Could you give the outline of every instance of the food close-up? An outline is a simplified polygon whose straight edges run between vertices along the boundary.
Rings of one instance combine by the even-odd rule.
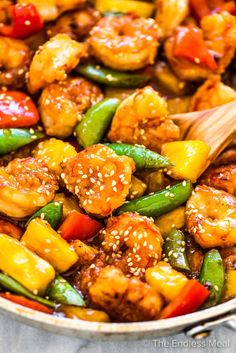
[[[172,318],[204,310],[236,298],[236,151],[235,128],[226,139],[214,132],[221,120],[220,109],[232,110],[233,101],[236,119],[236,5],[234,1],[214,0],[157,0],[153,1],[123,0],[52,0],[1,0],[0,5],[0,297],[6,301],[60,318],[109,323],[137,322]],[[195,130],[190,127],[193,115],[201,118]],[[210,114],[219,114],[216,123],[206,123]]]

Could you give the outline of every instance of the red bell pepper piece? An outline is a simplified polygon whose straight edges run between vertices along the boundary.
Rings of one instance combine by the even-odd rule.
[[[161,319],[174,317],[183,315],[191,313],[195,311],[203,304],[210,294],[210,292],[201,284],[197,280],[191,279],[193,280],[189,280],[183,288],[180,294],[171,302],[164,308],[160,316]]]
[[[49,314],[53,314],[53,310],[44,305],[33,300],[31,300],[19,295],[14,295],[8,292],[4,293],[1,293],[0,296],[1,297],[20,305],[42,312]]]
[[[14,238],[19,240],[23,232],[22,231],[19,227],[13,224],[8,221],[0,219],[0,233],[3,233],[12,236]]]
[[[176,41],[174,49],[174,53],[173,53],[175,57],[180,57],[198,64],[206,65],[210,70],[217,70],[217,64],[212,56],[209,51],[204,41],[202,31],[198,28],[192,25],[187,26],[189,27],[179,27]]]
[[[22,127],[31,126],[37,124],[39,119],[39,115],[36,107],[33,102],[29,96],[21,92],[15,91],[9,91],[3,92],[3,90],[0,94],[0,128],[5,128]]]
[[[0,29],[0,34],[8,37],[15,38],[22,38],[20,39],[26,38],[40,31],[43,27],[43,22],[36,8],[33,4],[18,4],[10,6],[9,10],[9,14],[11,18],[11,24],[7,25],[1,24]]]
[[[87,215],[81,214],[80,212],[76,211],[72,211],[66,218],[65,220],[60,227],[58,231],[65,240],[68,241],[79,239],[79,240],[84,241],[89,239],[93,237],[98,233],[101,228],[102,230],[102,224],[99,222],[93,219]]]

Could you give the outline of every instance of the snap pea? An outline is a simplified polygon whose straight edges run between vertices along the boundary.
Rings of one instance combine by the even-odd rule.
[[[107,11],[103,13],[103,16],[106,17],[112,16],[117,17],[123,16],[124,14],[123,12],[115,11]]]
[[[134,88],[141,87],[147,83],[150,79],[150,76],[141,74],[128,73],[117,71],[100,66],[100,65],[85,64],[83,65],[79,65],[76,69],[77,73],[78,72],[83,76],[90,79],[95,82],[109,86],[124,88]]]
[[[209,289],[211,293],[207,301],[205,302],[203,307],[205,308],[213,306],[217,304],[221,301],[222,293],[223,295],[225,277],[225,273],[223,261],[219,252],[217,249],[213,249],[208,252],[205,255],[202,266],[199,278],[199,281]]]
[[[0,273],[0,285],[6,289],[14,293],[22,295],[27,298],[32,299],[47,306],[54,308],[56,305],[55,303],[51,301],[38,296],[33,294],[24,287],[18,282],[6,274]]]
[[[171,266],[178,270],[184,270],[188,271],[190,270],[186,253],[185,242],[185,237],[182,231],[176,229],[172,229],[170,233],[168,235],[165,240],[164,246],[164,250],[165,256],[168,260]]]
[[[26,226],[34,219],[38,217],[43,219],[47,221],[51,226],[51,227],[55,229],[59,224],[62,218],[63,212],[63,206],[62,202],[52,202],[43,207],[31,216],[29,220],[27,221]]]
[[[101,141],[109,126],[117,108],[120,102],[118,99],[112,98],[106,98],[98,103],[88,110],[82,120],[77,126],[75,130],[77,140],[80,145],[85,148],[100,142]]]
[[[107,143],[106,145],[112,149],[119,155],[125,155],[133,159],[136,165],[137,170],[138,169],[158,169],[168,167],[174,165],[165,157],[164,157],[157,153],[147,149],[141,146],[119,143]]]
[[[50,298],[51,299],[56,301],[57,303],[66,304],[78,306],[85,306],[85,303],[80,293],[75,290],[64,278],[58,275],[50,285],[47,291],[47,294]]]
[[[119,208],[118,208],[116,212],[118,215],[127,212],[137,212],[144,216],[153,217],[157,217],[170,211],[176,208],[184,203],[190,196],[192,192],[192,183],[189,181],[184,181],[175,185],[152,194],[141,197],[131,201],[127,202]]]
[[[0,155],[8,153],[17,149],[34,141],[43,137],[44,137],[44,134],[40,132],[35,132],[30,129],[22,129],[12,128],[10,129],[0,129]]]

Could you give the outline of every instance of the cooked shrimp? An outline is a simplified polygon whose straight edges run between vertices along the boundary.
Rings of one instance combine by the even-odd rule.
[[[99,216],[105,217],[111,214],[113,210],[114,210],[123,204],[127,195],[128,196],[132,173],[135,168],[134,162],[131,158],[124,156],[119,156],[111,149],[101,144],[97,144],[87,148],[73,157],[69,159],[62,164],[62,168],[63,172],[61,176],[65,183],[68,190],[79,197],[80,205],[84,208],[86,212]]]
[[[99,12],[92,8],[88,8],[77,11],[63,15],[56,21],[56,23],[48,27],[47,34],[50,37],[52,37],[59,33],[64,33],[68,35],[72,39],[76,40],[80,40],[88,36],[90,31],[95,25],[101,17]]]
[[[225,151],[218,157],[214,163],[216,165],[221,165],[236,164],[236,146],[233,146],[233,147]]]
[[[35,5],[41,16],[44,21],[50,21],[54,20],[62,13],[69,10],[77,9],[81,6],[85,4],[86,0],[17,0],[17,2],[21,4],[32,3]]]
[[[208,168],[201,178],[199,182],[201,184],[202,184],[214,187],[214,188],[223,190],[231,194],[236,196],[236,164],[228,164],[230,165],[216,167],[212,166]]]
[[[143,145],[155,151],[160,151],[162,144],[166,142],[177,140],[179,137],[179,127],[173,123],[171,119],[167,118],[168,113],[166,101],[154,90],[150,87],[146,87],[143,89],[138,90],[122,102],[118,108],[113,119],[110,131],[109,131],[108,136],[109,140],[116,142],[118,141],[127,143]]]
[[[39,103],[39,109],[42,121],[47,134],[48,135],[63,138],[70,136],[72,133],[76,124],[82,119],[82,113],[98,102],[103,98],[103,94],[98,86],[82,78],[69,78],[58,83],[53,83],[44,88]]]
[[[110,16],[102,18],[92,30],[90,34],[89,43],[91,47],[93,55],[100,61],[107,66],[119,70],[137,70],[149,64],[153,64],[157,52],[159,31],[158,26],[153,19],[149,18],[150,19],[141,18],[135,19],[131,16],[125,15],[118,17]]]
[[[109,266],[102,269],[98,277],[89,289],[88,298],[90,303],[97,308],[101,308],[109,314],[115,321],[126,321],[130,322],[151,320],[156,319],[162,307],[162,299],[151,286],[136,278],[129,278],[125,277],[122,271],[112,266]]]
[[[30,158],[16,159],[10,162],[6,168],[0,168],[0,211],[8,216],[16,218],[23,218],[32,214],[39,208],[42,207],[48,203],[54,198],[58,185],[55,175],[50,173],[44,162],[40,161],[37,159],[29,157]]]
[[[125,213],[117,217],[110,218],[107,223],[106,229],[101,232],[104,238],[102,245],[104,251],[110,258],[110,263],[111,263],[121,268],[124,273],[129,273],[135,276],[141,276],[145,274],[146,268],[156,265],[161,258],[163,240],[160,231],[151,219],[135,213]],[[125,247],[124,251],[121,250]]]
[[[224,191],[203,185],[196,188],[195,191],[188,201],[186,211],[186,223],[189,233],[193,236],[195,240],[202,248],[227,247],[234,245],[236,242],[236,198]]]
[[[25,81],[25,75],[28,70],[30,64],[31,56],[31,52],[28,46],[23,41],[0,36],[0,86],[8,86],[16,88],[24,85]]]
[[[167,36],[171,35],[173,30],[179,25],[180,25],[185,18],[186,18],[189,12],[189,1],[187,0],[156,0],[156,5],[157,11],[156,20],[159,26],[162,31],[162,36],[166,37]]]
[[[36,93],[40,89],[55,81],[59,81],[67,79],[67,73],[73,69],[79,62],[81,57],[87,56],[87,48],[86,44],[73,41],[70,37],[65,34],[59,34],[52,38],[39,48],[39,49],[35,54],[31,63],[29,71],[28,84],[28,88],[31,93]]]
[[[223,73],[225,69],[230,63],[234,56],[236,48],[236,17],[232,15],[227,12],[217,13],[203,17],[201,23],[201,27],[203,31],[205,40],[208,47],[212,52],[215,52],[218,58],[218,66],[217,73]]]
[[[226,85],[221,82],[221,77],[216,75],[217,76],[212,76],[207,80],[206,80],[202,86],[200,86],[193,96],[190,103],[189,111],[198,111],[212,108],[229,102],[236,99],[236,91],[230,87]]]

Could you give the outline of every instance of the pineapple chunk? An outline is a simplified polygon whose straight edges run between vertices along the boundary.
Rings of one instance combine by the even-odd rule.
[[[0,269],[5,273],[10,276],[23,285],[27,289],[35,294],[43,295],[50,282],[55,278],[55,272],[52,266],[47,262],[28,249],[19,241],[9,236],[4,234],[0,234]]]
[[[210,147],[202,141],[196,140],[189,140],[187,141],[178,141],[166,143],[162,146],[162,155],[166,156],[174,165],[174,166],[170,168],[169,174],[175,179],[179,180],[186,179],[191,181],[194,183],[202,173],[204,171],[207,164]]]
[[[34,218],[29,224],[21,240],[21,241],[25,246],[50,263],[54,267],[57,272],[65,272],[73,265],[77,262],[78,258],[75,250],[55,231],[51,227],[47,222],[39,218]]]
[[[155,224],[157,225],[161,232],[164,237],[166,237],[164,236],[170,233],[170,232],[173,228],[180,229],[184,227],[185,223],[185,207],[178,207],[172,211],[165,214],[155,219]]]
[[[33,156],[36,158],[42,159],[46,164],[48,166],[49,170],[55,172],[59,176],[61,172],[61,168],[60,164],[66,159],[70,157],[73,157],[77,155],[77,153],[75,149],[70,143],[60,140],[53,138],[40,142],[33,152]]]
[[[164,261],[160,261],[157,265],[146,270],[145,278],[147,283],[155,289],[159,293],[163,295],[164,299],[168,302],[172,301],[176,297],[179,295],[188,280],[186,276],[180,272],[177,271],[171,267],[171,265]]]

